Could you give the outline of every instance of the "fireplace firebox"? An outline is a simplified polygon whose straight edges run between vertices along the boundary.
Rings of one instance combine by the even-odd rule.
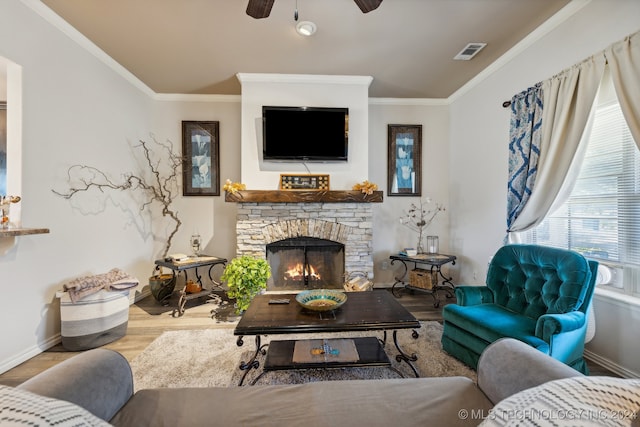
[[[345,270],[345,255],[344,244],[329,240],[310,237],[294,237],[266,244],[266,258],[270,265],[272,274],[267,285],[267,290],[293,290],[342,288]]]

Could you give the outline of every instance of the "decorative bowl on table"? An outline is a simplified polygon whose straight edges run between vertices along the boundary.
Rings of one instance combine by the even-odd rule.
[[[342,291],[326,289],[317,289],[315,290],[308,290],[300,292],[296,296],[296,301],[303,307],[309,310],[316,311],[328,311],[336,309],[343,305],[347,299],[347,295]]]

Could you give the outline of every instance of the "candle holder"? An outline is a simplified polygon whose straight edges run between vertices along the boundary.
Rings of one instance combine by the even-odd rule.
[[[194,257],[197,257],[201,248],[201,237],[200,235],[196,233],[191,236],[190,241],[191,247],[193,254]]]
[[[437,254],[439,250],[439,240],[438,236],[427,236],[427,253],[432,254]]]

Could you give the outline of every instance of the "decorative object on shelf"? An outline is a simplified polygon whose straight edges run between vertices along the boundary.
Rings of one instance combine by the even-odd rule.
[[[387,194],[390,196],[421,196],[421,149],[422,125],[390,125],[388,127],[388,185]]]
[[[198,293],[202,291],[202,286],[198,283],[194,282],[193,280],[189,279],[185,285],[185,291],[186,293],[191,294]]]
[[[239,182],[233,182],[229,179],[227,179],[223,188],[224,191],[233,194],[239,191],[246,190],[246,185]]]
[[[229,297],[236,300],[235,305],[237,314],[240,314],[248,308],[251,301],[257,294],[266,289],[267,281],[271,275],[271,270],[268,262],[264,259],[260,259],[245,255],[240,257],[234,258],[226,267],[221,277],[222,281],[226,282],[228,289],[227,293]]]
[[[428,207],[432,202],[431,198],[427,198],[421,199],[418,204],[412,203],[409,208],[400,219],[400,223],[412,230],[418,233],[418,239],[416,247],[418,254],[424,253],[423,236],[426,230],[440,212],[445,211],[444,205],[436,202],[434,207]],[[435,246],[437,252],[437,240],[436,240]]]
[[[8,228],[10,219],[10,205],[13,203],[18,203],[22,198],[18,196],[0,196],[0,228]]]
[[[201,248],[201,236],[197,233],[191,234],[190,243],[193,254],[194,257],[197,257]]]
[[[427,236],[427,247],[426,249],[428,254],[437,254],[439,250],[439,240],[438,236]]]
[[[306,174],[302,175],[280,174],[280,190],[330,190],[329,175],[325,174],[318,175]]]
[[[169,217],[176,224],[169,234],[162,254],[162,258],[166,257],[172,242],[182,223],[178,216],[178,212],[171,206],[179,190],[177,180],[182,163],[182,158],[174,153],[171,141],[161,144],[152,137],[153,142],[165,155],[155,155],[148,142],[140,140],[138,145],[133,147],[142,149],[147,166],[150,172],[150,176],[138,175],[131,173],[125,173],[120,182],[115,182],[105,173],[95,167],[77,164],[68,168],[67,177],[70,188],[62,193],[52,189],[53,193],[65,198],[70,199],[79,193],[83,193],[95,188],[101,192],[107,190],[139,190],[146,196],[146,200],[141,204],[140,211],[150,206],[154,202],[161,204],[161,212],[163,217]]]
[[[355,191],[361,191],[363,194],[372,195],[378,188],[377,184],[369,182],[370,181],[366,180],[361,183],[356,184],[351,188]]]
[[[302,291],[296,295],[296,301],[303,307],[309,310],[323,312],[337,309],[345,303],[347,299],[347,295],[343,292],[337,290],[327,289],[317,289],[313,290]]]
[[[183,174],[183,196],[220,196],[219,134],[219,121],[182,121],[182,134]]]

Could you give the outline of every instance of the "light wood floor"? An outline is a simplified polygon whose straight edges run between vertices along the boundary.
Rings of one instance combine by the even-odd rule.
[[[126,336],[104,346],[122,353],[130,361],[143,351],[151,342],[165,331],[219,328],[233,328],[237,319],[233,311],[232,304],[225,303],[212,318],[211,310],[214,305],[196,300],[188,302],[187,309],[183,316],[174,318],[171,311],[175,305],[175,298],[168,307],[161,306],[151,295],[130,306],[128,328]],[[0,375],[0,384],[12,386],[16,386],[40,372],[69,358],[78,352],[68,352],[59,344],[12,369]],[[412,293],[403,291],[398,301],[404,305],[418,320],[425,320],[442,321],[441,311],[443,306],[456,300],[446,298],[444,292],[440,292],[440,305],[437,309],[433,305],[434,300],[430,295],[422,293]],[[597,365],[589,363],[592,375],[613,375],[608,371]]]

